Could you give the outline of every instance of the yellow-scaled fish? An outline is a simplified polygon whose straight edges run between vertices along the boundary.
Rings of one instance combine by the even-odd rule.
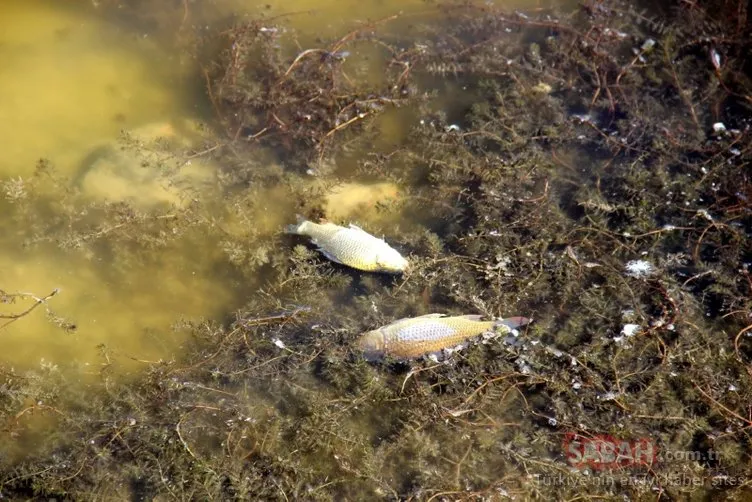
[[[377,238],[352,224],[347,227],[343,227],[329,222],[321,224],[315,223],[298,216],[297,224],[287,226],[286,232],[310,237],[313,244],[330,260],[359,270],[375,272],[402,273],[408,268],[408,261],[397,251],[388,245],[384,240]]]
[[[480,315],[447,316],[443,314],[434,313],[417,317],[400,319],[380,328],[364,333],[358,341],[358,345],[368,359],[378,359],[384,356],[390,356],[398,358],[415,358],[456,346],[485,332],[493,332],[499,334],[509,333],[513,330],[528,324],[530,320],[524,317],[512,317],[495,321],[483,321]]]

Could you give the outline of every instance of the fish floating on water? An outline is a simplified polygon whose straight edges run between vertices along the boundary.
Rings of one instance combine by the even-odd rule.
[[[415,358],[459,345],[474,337],[486,332],[494,332],[498,334],[509,333],[513,330],[528,324],[530,320],[524,317],[512,317],[495,321],[483,321],[480,315],[447,316],[443,314],[434,313],[417,317],[400,319],[374,330],[364,333],[358,341],[358,345],[367,359],[378,359],[385,356],[400,358]]]
[[[299,216],[296,224],[287,226],[286,232],[310,237],[312,243],[316,245],[321,253],[332,261],[363,271],[375,272],[402,273],[408,268],[408,262],[403,256],[384,241],[351,224],[347,227],[340,226],[329,222],[320,224],[309,221]]]

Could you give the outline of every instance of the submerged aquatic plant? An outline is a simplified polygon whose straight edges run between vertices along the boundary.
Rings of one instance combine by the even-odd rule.
[[[47,295],[43,297],[27,292],[6,292],[0,289],[0,304],[5,304],[14,305],[26,303],[31,300],[30,304],[23,306],[18,306],[17,311],[9,312],[0,312],[0,330],[26,316],[30,314],[41,305],[45,306],[47,317],[61,327],[69,331],[74,331],[76,327],[75,324],[68,322],[63,318],[56,315],[48,306],[48,301],[61,291],[56,288]]]
[[[353,138],[351,131],[362,130],[361,126],[389,108],[406,104],[408,99],[401,86],[394,84],[398,74],[393,65],[385,65],[380,69],[387,74],[383,83],[369,83],[364,79],[353,78],[356,73],[367,71],[373,63],[366,59],[360,59],[346,48],[356,47],[361,54],[375,50],[383,56],[396,54],[398,50],[369,32],[380,23],[371,23],[346,35],[328,46],[307,48],[288,58],[282,47],[287,36],[285,30],[270,27],[263,20],[239,21],[221,39],[222,51],[205,69],[209,99],[228,137],[243,143],[260,143],[274,148],[287,163],[300,170],[325,174],[321,167],[331,164],[344,143],[343,138]]]
[[[402,41],[389,38],[392,90],[414,86],[426,93],[406,96],[417,116],[406,141],[387,154],[369,156],[361,167],[410,185],[403,212],[427,215],[419,228],[394,228],[395,236],[416,258],[404,277],[375,277],[332,266],[302,244],[269,246],[267,283],[227,322],[190,325],[193,337],[182,357],[154,365],[130,382],[109,377],[119,358],[105,351],[100,385],[84,389],[72,386],[52,367],[25,374],[3,369],[0,409],[11,435],[5,447],[24,445],[35,433],[33,417],[58,423],[24,458],[1,457],[0,493],[6,496],[94,498],[423,499],[550,499],[580,496],[679,499],[693,495],[743,497],[749,489],[752,380],[752,280],[750,274],[750,134],[749,29],[744,2],[673,3],[669,11],[653,14],[618,1],[587,3],[570,15],[509,13],[486,5],[442,4],[442,18],[418,23]],[[235,25],[209,74],[213,99],[235,144],[253,148],[252,137],[305,145],[302,160],[342,146],[357,130],[337,126],[357,117],[368,98],[341,81],[341,54],[354,35],[285,59],[267,22]],[[520,337],[471,346],[444,361],[368,363],[353,346],[360,334],[389,322],[438,310],[457,313],[473,310],[493,318],[520,313],[537,319]],[[591,465],[569,455],[582,438],[618,438],[630,445],[644,439],[665,454],[652,465],[611,465],[591,441]],[[225,238],[226,259],[243,269],[253,239]],[[290,198],[295,204],[312,205],[302,184],[289,181]],[[210,229],[204,220],[188,218],[184,224]],[[137,229],[151,220],[132,218]]]

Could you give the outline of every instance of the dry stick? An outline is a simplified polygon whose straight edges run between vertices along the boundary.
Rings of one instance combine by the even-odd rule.
[[[662,233],[671,232],[678,230],[697,230],[697,227],[683,227],[673,226],[675,227],[657,229],[639,234],[631,235],[629,237],[630,239],[634,239]]]
[[[14,418],[17,421],[25,414],[30,411],[32,412],[37,409],[44,409],[51,410],[62,416],[68,418],[65,414],[59,410],[51,406],[45,405],[34,404],[24,409],[15,415]]]
[[[460,459],[459,461],[455,462],[448,458],[442,457],[445,460],[451,463],[455,464],[455,486],[459,489],[461,488],[460,481],[461,471],[461,467],[464,462],[472,451],[472,441],[468,446],[468,448],[465,453]]]
[[[34,304],[24,311],[18,314],[0,314],[0,319],[7,319],[9,320],[0,326],[0,330],[5,327],[30,313],[40,305],[59,293],[59,289],[55,288],[50,294],[43,298],[39,298],[32,294],[28,293],[18,293],[10,296],[30,297],[35,300]]]
[[[118,229],[133,223],[140,223],[147,220],[144,218],[140,218],[136,217],[124,222],[108,227],[103,228],[98,231],[81,237],[81,240],[85,242],[89,240],[98,238],[111,232]],[[179,216],[175,214],[168,214],[154,217],[153,220],[173,219]]]
[[[329,137],[339,130],[340,130],[359,120],[363,119],[370,115],[369,113],[363,112],[357,115],[349,120],[343,123],[338,125],[329,131],[327,133],[324,137],[325,138]]]
[[[224,144],[226,143],[218,143],[212,147],[203,150],[195,153],[184,158],[185,161],[193,159],[212,152],[213,151],[226,145]]]
[[[545,183],[544,190],[542,195],[538,197],[530,199],[516,199],[517,202],[526,203],[534,203],[539,202],[544,199],[547,198],[549,190],[549,180],[547,179],[546,178]]]
[[[184,447],[187,452],[197,461],[200,461],[193,452],[187,443],[184,439],[181,433],[180,426],[183,420],[191,412],[188,412],[180,418],[175,427],[176,432],[180,441]]]
[[[182,0],[183,8],[183,17],[181,21],[181,25],[180,27],[182,30],[182,28],[186,22],[189,16],[189,10],[188,1],[186,0]]]
[[[706,275],[712,274],[715,272],[712,270],[707,270],[707,271],[700,273],[694,275],[682,283],[681,287],[685,287],[691,282],[697,279]],[[727,316],[723,316],[724,318]]]
[[[740,341],[741,337],[747,332],[752,330],[752,323],[741,330],[739,332],[736,336],[734,342],[735,352],[738,359],[742,362],[744,362],[740,354],[740,348],[739,350]]]
[[[593,73],[597,80],[598,89],[595,92],[590,104],[591,109],[593,107],[602,90],[605,89],[609,100],[609,109],[612,114],[615,110],[615,103],[612,95],[608,86],[607,77],[604,73],[602,80],[597,67],[594,66]],[[618,87],[618,80],[626,69],[619,74],[617,78],[616,84]]]
[[[190,456],[200,464],[207,470],[216,476],[216,472],[207,466],[205,464],[200,458],[196,456],[184,438],[181,432],[181,425],[184,419],[194,411],[197,409],[206,409],[216,411],[223,411],[219,408],[213,407],[208,406],[196,405],[193,410],[186,412],[180,419],[175,426],[175,430],[181,443]]]
[[[356,35],[364,30],[373,28],[378,25],[391,21],[400,17],[400,13],[395,15],[388,16],[373,22],[365,25],[357,29],[352,31],[343,37],[337,42],[335,43],[330,52],[334,53],[338,52],[341,47],[349,41]]]
[[[692,257],[694,261],[699,261],[700,247],[703,241],[706,234],[710,229],[717,228],[721,229],[722,228],[731,228],[723,223],[711,222],[703,231],[700,236],[694,248]]]
[[[325,54],[329,52],[323,49],[307,49],[300,53],[291,64],[283,75],[283,78],[287,77],[290,72],[291,72],[301,59],[311,54],[319,53],[323,53]],[[279,84],[282,79],[276,83]]]
[[[466,397],[462,404],[466,405],[479,393],[486,387],[491,384],[496,382],[504,380],[508,378],[520,376],[526,377],[530,377],[533,375],[528,375],[521,373],[515,372],[511,372],[506,374],[492,378],[487,380],[481,385],[473,391],[470,395]],[[517,385],[512,385],[513,388]]]
[[[270,316],[251,319],[242,319],[241,322],[243,327],[247,327],[264,324],[267,324],[274,321],[283,321],[292,318],[301,313],[310,312],[311,308],[307,306],[301,306],[293,309],[293,310]]]
[[[420,373],[437,367],[442,365],[444,363],[439,363],[428,367],[414,369],[410,371],[403,381],[400,391],[400,394],[403,393],[406,384],[409,378]]]
[[[692,385],[704,396],[709,400],[724,410],[731,415],[742,421],[746,423],[748,427],[752,425],[752,420],[747,419],[743,417],[735,412],[731,410],[716,400],[702,389],[698,384],[692,382]]]
[[[377,25],[390,21],[399,17],[399,15],[393,15],[381,19],[352,31],[335,43],[331,50],[317,49],[308,49],[303,51],[296,57],[283,75],[283,77],[276,83],[278,84],[289,75],[289,74],[302,59],[312,54],[329,54],[338,52],[341,47],[360,32],[366,29],[372,28]]]
[[[325,146],[325,141],[336,132],[342,129],[359,120],[361,120],[371,115],[371,113],[362,112],[355,116],[349,120],[343,123],[338,125],[327,132],[324,136],[319,142],[317,147],[321,150],[318,158],[318,162],[322,162],[326,151]]]
[[[665,61],[669,66],[671,70],[672,76],[676,87],[682,100],[689,109],[691,114],[692,119],[694,123],[698,130],[703,130],[699,122],[693,105],[692,104],[690,99],[686,96],[685,92],[680,83],[673,64],[672,64],[670,56],[668,53],[668,48],[664,46],[664,53]]]
[[[268,131],[269,127],[265,127],[258,132],[252,135],[245,138],[248,142],[254,140]]]

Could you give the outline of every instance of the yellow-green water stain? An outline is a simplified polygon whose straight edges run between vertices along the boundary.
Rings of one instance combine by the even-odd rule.
[[[161,119],[177,112],[179,91],[169,84],[170,67],[164,63],[166,57],[146,40],[127,34],[100,20],[60,6],[39,2],[0,2],[0,54],[5,62],[0,69],[0,135],[3,139],[3,154],[0,160],[0,176],[19,175],[30,172],[40,157],[49,157],[63,174],[71,175],[78,168],[77,164],[93,145],[117,136],[121,129]]]
[[[153,43],[95,16],[84,5],[21,1],[0,3],[0,55],[9,63],[0,68],[0,135],[3,139],[3,155],[0,159],[0,181],[32,175],[38,158],[47,158],[61,176],[74,179],[86,155],[99,145],[115,142],[122,129],[137,128],[149,123],[169,121],[173,117],[192,113],[193,103],[183,101],[181,90],[172,84],[185,69]],[[43,359],[48,363],[81,367],[82,374],[97,372],[103,360],[98,345],[126,357],[118,358],[125,371],[144,366],[134,360],[167,360],[177,355],[185,336],[171,330],[172,323],[184,316],[191,319],[219,316],[233,301],[232,293],[211,268],[220,252],[205,241],[199,246],[185,238],[148,252],[148,258],[136,265],[112,262],[95,252],[63,251],[50,244],[23,249],[22,239],[28,236],[23,221],[5,220],[0,238],[0,288],[7,292],[24,291],[43,297],[58,287],[61,292],[48,302],[55,314],[76,325],[75,333],[67,334],[46,318],[44,305],[0,330],[4,349],[0,362],[19,369],[38,366]],[[29,305],[29,301],[16,305],[2,305],[1,314],[14,313]],[[117,200],[115,179],[110,194]]]

